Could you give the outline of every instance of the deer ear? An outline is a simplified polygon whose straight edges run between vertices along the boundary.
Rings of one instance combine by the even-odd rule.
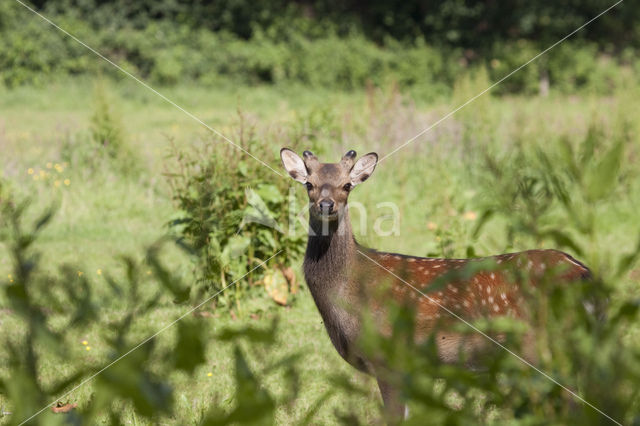
[[[376,153],[368,153],[359,159],[354,165],[350,172],[351,184],[354,186],[363,182],[372,174],[378,161],[378,157]]]
[[[285,169],[293,179],[303,184],[307,182],[307,177],[308,175],[306,167],[302,159],[293,151],[287,148],[282,148],[280,152],[282,163]]]

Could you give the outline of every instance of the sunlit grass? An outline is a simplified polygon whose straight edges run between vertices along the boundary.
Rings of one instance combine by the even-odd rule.
[[[132,148],[143,163],[142,174],[130,176],[114,170],[105,158],[90,163],[66,163],[60,153],[69,138],[87,139],[91,103],[91,83],[79,82],[40,88],[19,88],[0,97],[0,143],[5,159],[0,170],[16,193],[32,197],[36,208],[56,204],[59,211],[40,239],[45,266],[67,262],[78,265],[77,275],[89,277],[99,296],[105,276],[122,276],[123,268],[117,257],[121,253],[136,254],[167,232],[166,224],[176,214],[162,173],[170,140],[184,148],[208,136],[203,127],[159,98],[125,81],[112,87]],[[358,239],[367,245],[389,251],[426,255],[431,254],[464,257],[470,245],[478,255],[496,254],[508,246],[500,220],[489,223],[478,239],[471,238],[482,206],[482,194],[475,179],[484,159],[468,157],[469,153],[500,152],[516,143],[544,145],[562,133],[579,142],[594,121],[602,124],[606,138],[616,131],[621,114],[634,118],[638,102],[626,93],[607,98],[570,97],[486,99],[480,110],[473,105],[379,165],[373,177],[350,197],[368,208],[364,234],[354,225]],[[204,91],[196,87],[175,87],[162,92],[212,126],[232,134],[238,122],[237,108],[259,126],[293,127],[301,121],[319,120],[317,135],[306,136],[309,144],[323,150],[322,161],[337,161],[347,149],[356,149],[361,154],[375,150],[382,156],[451,110],[456,101],[428,105],[419,99],[385,103],[390,95],[384,90],[368,98],[365,93],[328,93],[296,87],[238,87]],[[350,369],[333,349],[308,292],[303,290],[291,308],[278,308],[266,297],[255,302],[235,320],[226,310],[200,320],[211,328],[207,363],[194,374],[195,381],[179,372],[172,378],[175,388],[176,424],[194,424],[213,401],[228,407],[233,390],[231,347],[213,340],[216,331],[225,326],[264,321],[275,315],[282,317],[277,356],[300,350],[304,357],[300,365],[303,385],[296,407],[278,412],[279,424],[297,422],[331,384],[326,375],[342,371],[370,390],[369,398],[334,396],[321,408],[312,423],[335,424],[335,410],[353,410],[361,420],[377,420],[379,399],[375,382]],[[640,187],[611,205],[594,205],[602,253],[632,250],[637,238],[637,212],[640,207]],[[105,356],[99,330],[90,329],[69,337],[73,355],[64,367],[56,359],[45,360],[41,373],[44,380],[78,362],[98,366]],[[188,309],[168,302],[137,325],[135,337],[145,338]],[[377,204],[392,200],[400,212],[399,235],[379,236],[372,232],[376,219],[386,212]],[[176,251],[166,255],[167,264],[189,280],[192,261]],[[23,332],[9,312],[0,312],[1,341]],[[0,249],[0,275],[12,282],[11,260],[4,248]],[[640,295],[638,274],[621,280],[619,290]],[[91,383],[68,398],[85,408],[91,398]],[[458,97],[467,99],[483,88],[481,81]],[[265,379],[265,387],[279,389],[279,377]],[[636,135],[635,156],[639,155],[636,120],[629,131]],[[267,162],[277,167],[277,145]],[[332,126],[346,129],[342,136],[324,128]],[[326,118],[307,118],[318,111],[328,114]],[[403,117],[414,117],[402,126],[394,125]],[[118,316],[118,306],[109,306],[109,313]],[[630,330],[630,337],[640,334],[640,327]],[[170,331],[160,339],[172,339]],[[10,375],[5,366],[0,374]],[[368,107],[372,101],[380,110]],[[386,116],[388,124],[378,125]],[[354,212],[354,223],[361,218]],[[248,313],[258,312],[254,320]]]

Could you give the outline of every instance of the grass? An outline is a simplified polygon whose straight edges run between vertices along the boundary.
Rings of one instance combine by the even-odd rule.
[[[142,172],[123,175],[107,159],[78,156],[66,165],[63,152],[71,139],[72,154],[87,144],[93,81],[77,80],[39,88],[23,87],[0,94],[0,148],[5,155],[0,171],[17,193],[34,197],[36,210],[56,201],[59,211],[41,238],[39,246],[45,266],[71,262],[88,277],[99,296],[106,275],[123,276],[118,254],[136,255],[166,232],[166,223],[176,215],[163,175],[170,140],[183,149],[207,137],[207,131],[192,119],[131,81],[110,82],[110,93]],[[434,254],[463,257],[471,244],[477,254],[492,254],[531,243],[524,239],[509,243],[499,220],[491,222],[477,240],[471,236],[485,199],[477,180],[484,159],[469,157],[469,153],[500,153],[517,143],[545,145],[545,140],[554,141],[559,133],[578,141],[596,121],[608,136],[617,130],[620,117],[633,117],[639,108],[634,91],[610,97],[482,98],[379,165],[372,179],[353,193],[351,200],[367,206],[364,234],[358,229],[359,214],[353,214],[354,228],[361,242],[383,250],[421,255]],[[294,87],[223,87],[205,92],[196,87],[178,86],[161,92],[232,139],[239,120],[237,109],[258,127],[301,128],[305,141],[321,150],[321,160],[336,161],[350,147],[362,154],[374,150],[383,156],[483,88],[483,81],[472,81],[458,86],[452,101],[429,104],[397,94],[393,89],[353,93],[333,93]],[[206,367],[199,368],[192,379],[179,372],[171,380],[175,389],[176,416],[161,421],[178,424],[195,424],[213,400],[230,407],[233,385],[231,346],[212,339],[218,329],[250,323],[266,323],[275,315],[282,321],[275,352],[264,352],[247,342],[242,343],[253,366],[298,350],[301,354],[301,391],[294,406],[277,414],[278,424],[298,422],[331,385],[328,377],[336,372],[351,376],[354,382],[368,389],[366,396],[350,396],[343,392],[329,399],[311,420],[315,424],[337,423],[335,412],[353,412],[368,424],[378,419],[379,398],[374,380],[352,371],[333,349],[308,291],[302,290],[291,307],[279,308],[263,295],[256,296],[246,311],[231,315],[224,310],[200,319],[210,330]],[[636,242],[640,189],[612,203],[593,206],[600,231],[597,242],[601,256],[630,251]],[[98,366],[105,357],[100,330],[91,329],[69,336],[70,358],[63,360],[47,358],[41,372],[44,381],[78,364]],[[138,324],[134,336],[143,339],[186,311],[188,307],[166,303]],[[374,227],[390,211],[379,203],[392,200],[400,214],[398,235],[382,236],[370,232]],[[0,340],[16,338],[23,330],[9,311],[0,311]],[[191,276],[189,258],[172,250],[163,259],[186,280]],[[83,407],[89,403],[93,387],[89,383],[67,398]],[[629,276],[619,283],[619,290],[640,296],[638,277]],[[4,247],[0,253],[0,278],[11,274],[11,261]],[[283,392],[281,376],[266,376],[264,386],[277,393]],[[170,329],[158,340],[162,345],[176,338]],[[278,169],[277,146],[266,161]],[[129,406],[131,423],[141,423]],[[119,311],[117,304],[107,309],[115,317]],[[69,185],[54,186],[55,181],[69,179]],[[12,374],[6,367],[0,367],[3,377]],[[42,170],[50,176],[33,180]],[[636,337],[640,332],[637,326],[628,333]],[[637,135],[633,155],[639,155]],[[81,343],[84,339],[90,343],[90,352]],[[10,410],[0,395],[0,406]],[[77,158],[95,162],[91,167]]]

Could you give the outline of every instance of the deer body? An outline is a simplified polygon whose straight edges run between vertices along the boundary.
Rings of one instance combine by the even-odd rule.
[[[515,278],[513,272],[522,272],[528,285],[536,286],[549,270],[561,271],[554,278],[566,282],[578,280],[589,275],[589,269],[565,253],[555,250],[533,250],[478,259],[456,259],[426,258],[381,252],[360,246],[353,236],[348,212],[347,199],[349,191],[371,175],[377,161],[377,154],[367,154],[354,164],[355,152],[349,151],[338,164],[320,164],[311,152],[305,151],[303,160],[290,150],[282,149],[281,155],[285,168],[293,178],[306,184],[310,200],[310,232],[303,266],[305,278],[333,345],[341,356],[354,367],[377,378],[387,411],[396,418],[401,415],[402,406],[397,392],[379,375],[381,367],[379,360],[368,359],[359,353],[356,342],[361,330],[360,310],[367,308],[376,318],[381,318],[380,333],[390,333],[390,327],[385,322],[389,300],[412,307],[415,313],[415,340],[425,340],[435,332],[439,358],[444,362],[455,362],[459,360],[461,351],[470,355],[481,352],[489,343],[482,335],[463,336],[449,331],[446,325],[459,320],[455,316],[469,320],[485,317],[509,316],[526,320],[527,314],[521,280]],[[463,279],[457,276],[455,271],[461,271],[471,263],[483,261],[493,267],[478,270]],[[445,285],[431,291],[430,286],[446,273],[453,276]],[[534,345],[525,343],[523,357],[535,361]]]

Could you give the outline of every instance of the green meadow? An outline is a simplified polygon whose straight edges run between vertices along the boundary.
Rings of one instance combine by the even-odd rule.
[[[622,275],[616,275],[618,263],[638,245],[640,196],[639,86],[628,86],[609,95],[551,93],[548,97],[486,94],[431,129],[379,164],[372,178],[356,189],[349,200],[365,207],[353,212],[354,229],[361,243],[381,250],[427,256],[468,257],[534,248],[560,248],[580,259],[610,286],[613,306],[640,297],[640,272],[631,260]],[[154,292],[157,271],[146,262],[145,249],[163,237],[181,232],[167,224],[183,215],[169,181],[177,167],[176,152],[189,153],[201,145],[224,146],[228,143],[160,97],[129,79],[94,79],[86,78],[1,90],[0,95],[0,171],[4,188],[14,200],[31,200],[22,218],[27,226],[52,205],[55,212],[34,243],[39,254],[38,274],[59,274],[59,265],[70,264],[72,274],[87,280],[99,318],[119,318],[131,309],[127,294],[112,295],[108,281],[126,282],[128,272],[121,256],[130,256],[139,269],[139,291],[145,298]],[[305,284],[283,307],[275,303],[261,285],[249,286],[243,279],[227,293],[236,295],[222,306],[211,300],[188,319],[198,325],[204,344],[204,358],[191,373],[158,369],[157,374],[171,386],[172,411],[142,416],[131,400],[114,398],[94,417],[106,423],[109,409],[117,411],[126,424],[199,424],[212,405],[227,413],[239,402],[234,347],[241,348],[250,367],[260,377],[260,387],[273,395],[284,395],[292,389],[286,374],[267,365],[292,353],[300,354],[295,363],[299,387],[294,399],[275,408],[276,424],[377,423],[381,417],[381,402],[374,380],[354,371],[335,353]],[[466,74],[456,81],[451,96],[427,100],[393,86],[341,92],[306,88],[301,85],[223,85],[204,89],[195,84],[158,88],[165,96],[235,142],[247,128],[254,132],[247,150],[259,147],[261,159],[284,175],[277,155],[281,146],[314,150],[322,161],[335,162],[349,149],[386,155],[491,84],[484,72]],[[81,369],[95,372],[114,358],[102,321],[61,329],[63,354],[41,350],[36,377],[42,383],[52,383]],[[151,310],[135,316],[125,342],[128,349],[172,322],[199,302],[177,303],[164,293]],[[528,181],[522,177],[562,176],[572,168],[586,172],[585,184],[569,180],[566,189],[575,211],[570,212],[555,198],[532,184],[529,192],[520,190]],[[99,103],[104,102],[126,148],[114,158],[92,137]],[[187,285],[196,281],[197,262],[193,256],[168,243],[158,256],[168,270]],[[231,341],[218,338],[222,330],[268,326],[278,318],[277,340],[270,346],[241,337]],[[0,310],[0,341],[19,341],[27,330],[25,320],[9,308]],[[90,381],[59,401],[77,405],[79,412],[89,412],[103,389]],[[14,285],[16,261],[7,232],[0,256],[0,277],[5,288]],[[516,422],[513,412],[495,404],[477,414],[477,422]],[[293,186],[299,202],[304,203],[304,189],[287,178],[263,169],[260,178],[286,188]],[[1,422],[17,423],[15,401],[0,393]],[[175,325],[154,338],[156,348],[171,348],[178,339]],[[9,352],[0,350],[0,377],[11,382],[14,373]],[[637,323],[623,327],[624,346],[637,347],[640,328]],[[233,147],[223,154],[240,158],[252,172],[263,166]],[[55,423],[70,419],[46,409],[36,421]],[[57,329],[67,322],[65,314],[47,313],[48,324]],[[618,142],[622,153],[607,166],[600,164]],[[301,255],[287,258],[301,282]],[[588,232],[578,225],[581,213],[588,217]],[[393,203],[397,221],[387,216],[394,211],[380,203]],[[603,184],[592,197],[588,188]],[[1,305],[8,306],[7,294],[3,293]],[[418,401],[409,406],[421,414]],[[566,371],[560,368],[554,372],[564,378]]]

